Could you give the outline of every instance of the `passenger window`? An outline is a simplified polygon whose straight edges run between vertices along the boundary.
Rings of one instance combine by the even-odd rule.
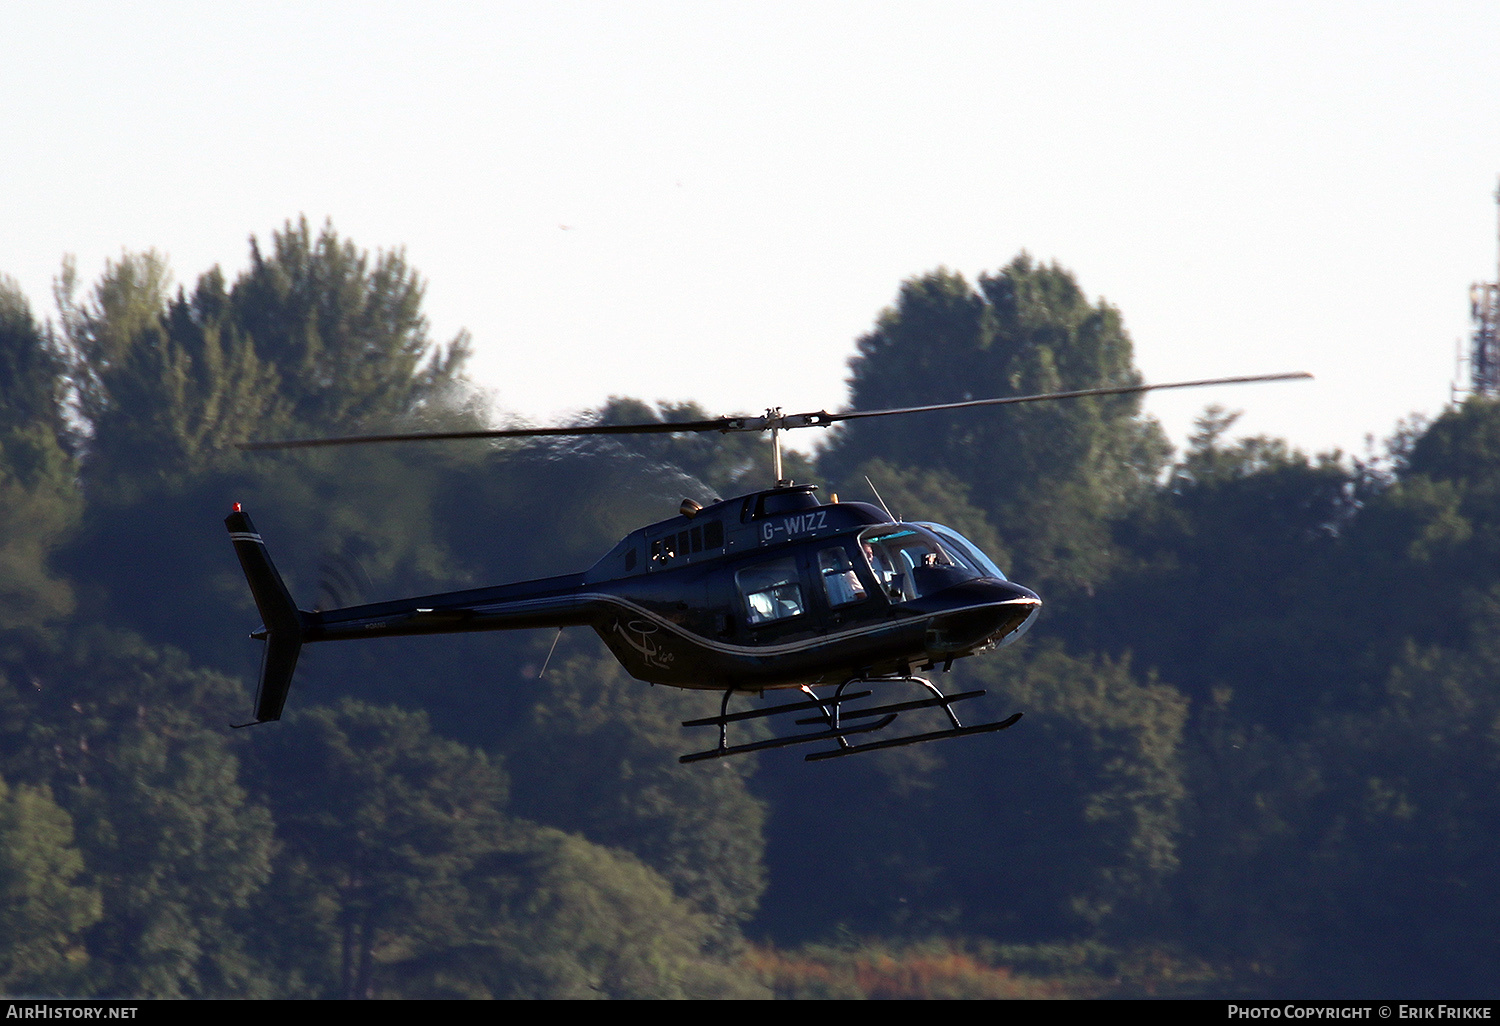
[[[866,599],[865,587],[860,581],[846,552],[840,546],[821,550],[818,556],[820,574],[830,608],[836,608]]]
[[[805,607],[798,577],[795,557],[787,557],[740,570],[736,575],[736,582],[745,603],[750,624],[755,625],[778,621],[799,615],[804,612]]]
[[[721,548],[724,544],[724,535],[722,522],[718,520],[711,520],[704,527],[704,544],[706,548],[711,549]]]

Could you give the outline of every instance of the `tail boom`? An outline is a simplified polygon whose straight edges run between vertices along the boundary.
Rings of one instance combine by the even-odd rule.
[[[499,586],[319,611],[299,610],[250,518],[237,506],[225,522],[264,626],[251,635],[266,642],[253,722],[244,726],[280,719],[303,644],[314,642],[444,633],[598,625],[607,610],[596,597],[582,593],[583,573]]]

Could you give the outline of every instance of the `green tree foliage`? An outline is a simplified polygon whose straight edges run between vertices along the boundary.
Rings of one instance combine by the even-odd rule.
[[[425,284],[399,251],[366,254],[327,225],[315,236],[305,217],[273,234],[269,253],[252,237],[250,267],[236,282],[228,298],[236,322],[254,341],[259,357],[279,369],[282,395],[297,426],[317,430],[375,428],[451,397],[469,352],[468,336],[462,333],[445,347],[433,345],[421,307]]]
[[[420,448],[303,454],[241,454],[234,443],[301,432],[345,432],[400,418],[453,426],[476,426],[462,390],[463,338],[444,348],[430,343],[421,309],[422,281],[398,253],[368,255],[327,227],[314,239],[304,221],[275,235],[270,257],[253,245],[253,265],[228,288],[218,267],[200,276],[191,295],[179,290],[173,299],[166,261],[155,253],[129,254],[108,263],[101,279],[85,296],[70,265],[66,266],[58,290],[80,414],[90,434],[81,477],[92,502],[61,562],[95,580],[90,611],[155,636],[171,636],[199,658],[236,671],[243,669],[218,612],[226,606],[248,610],[246,589],[217,539],[223,514],[237,500],[280,515],[283,535],[307,547],[288,553],[315,569],[298,597],[308,604],[328,604],[320,566],[357,565],[357,575],[396,593],[407,587],[428,591],[456,576],[434,531],[432,505],[446,488],[433,479],[452,463]],[[137,601],[136,582],[155,573],[176,581],[170,593],[149,604]]]
[[[80,412],[90,428],[89,481],[109,493],[125,488],[128,499],[140,490],[180,484],[186,475],[235,463],[233,445],[252,429],[276,422],[280,407],[277,372],[258,357],[249,336],[231,318],[222,276],[217,267],[201,277],[191,299],[183,291],[170,298],[171,275],[164,258],[153,251],[112,260],[87,300],[77,298],[78,283],[71,265],[66,265],[58,287],[66,333],[79,369],[76,381]]]
[[[307,996],[524,997],[532,998],[745,996],[746,991],[714,948],[712,920],[673,895],[669,883],[630,855],[505,815],[506,775],[485,755],[432,734],[425,715],[345,701],[333,708],[306,708],[257,742],[257,776],[276,812],[283,847],[275,879],[263,903],[264,931],[294,992]]]
[[[1003,673],[995,663],[982,668],[980,678],[991,684],[1004,707],[1027,710],[1027,734],[1012,747],[992,754],[989,782],[1011,789],[1024,782],[1024,791],[1004,801],[1009,830],[995,823],[998,848],[990,857],[1010,867],[1009,916],[1031,929],[1040,917],[1066,912],[1094,925],[1118,922],[1157,903],[1179,863],[1180,817],[1184,788],[1181,748],[1188,704],[1176,690],[1149,678],[1144,684],[1134,677],[1127,662],[1079,659],[1049,645],[1033,655],[1020,672]],[[1024,881],[1042,878],[1046,885],[1024,888]],[[999,807],[1003,795],[985,787]]]
[[[9,464],[0,465],[0,630],[42,627],[73,611],[74,589],[53,568],[53,553],[68,539],[77,522],[80,512],[77,494],[71,478],[72,461],[41,429],[16,431],[0,441],[6,453],[22,449],[31,466],[18,474],[11,472]]]
[[[250,801],[238,779],[238,762],[222,732],[223,709],[247,701],[235,682],[189,667],[178,654],[154,651],[135,638],[97,629],[71,632],[56,655],[39,649],[11,653],[6,703],[15,714],[0,749],[7,779],[46,785],[72,818],[90,884],[101,894],[103,917],[87,931],[88,991],[104,995],[155,997],[264,996],[267,992],[252,955],[245,950],[240,917],[270,872],[271,822],[264,808]]]
[[[1033,944],[1065,937],[1121,935],[1141,915],[1162,906],[1178,865],[1184,785],[1181,742],[1188,706],[1178,691],[1151,680],[1137,681],[1127,663],[1074,657],[1051,645],[954,670],[945,682],[954,690],[989,689],[989,697],[956,707],[969,723],[1023,711],[1021,722],[997,738],[959,740],[842,760],[819,770],[814,782],[790,774],[807,767],[792,762],[785,777],[761,781],[771,791],[768,848],[772,885],[765,900],[772,913],[824,925],[813,937],[826,936],[832,923],[861,936],[983,936],[1008,943]],[[777,935],[781,943],[809,939],[788,930]]]
[[[101,917],[100,892],[83,881],[83,858],[75,846],[72,819],[53,800],[49,788],[24,785],[9,786],[0,778],[0,992],[9,995],[63,995],[77,992],[85,975],[87,957],[82,934]]]
[[[508,998],[739,999],[770,996],[766,989],[749,977],[744,967],[719,955],[721,936],[710,918],[676,896],[665,880],[629,854],[590,843],[579,837],[544,828],[520,832],[516,844],[483,868],[480,907],[491,996]]]
[[[1317,681],[1319,689],[1301,700],[1322,704],[1355,688],[1351,673],[1358,654],[1343,614],[1359,599],[1342,579],[1342,537],[1356,510],[1353,472],[1334,457],[1311,459],[1276,440],[1255,437],[1228,443],[1224,437],[1236,416],[1210,407],[1164,487],[1117,524],[1115,536],[1128,556],[1114,579],[1087,608],[1076,607],[1060,626],[1077,644],[1119,653],[1133,652],[1137,661],[1201,700],[1226,686],[1257,723],[1300,718],[1301,709],[1283,709],[1285,681]]]
[[[13,278],[0,275],[0,428],[7,432],[34,427],[45,428],[59,443],[67,438],[66,409],[68,386],[66,358],[52,330],[36,322],[28,301]],[[7,451],[6,466],[11,473],[25,476],[29,465],[22,453]]]
[[[753,763],[725,761],[707,768],[677,763],[687,744],[680,721],[708,714],[718,698],[645,685],[629,678],[597,643],[565,643],[544,677],[545,693],[533,708],[530,727],[509,742],[518,779],[526,784],[518,809],[527,815],[581,834],[600,844],[630,851],[670,882],[676,893],[709,918],[725,941],[738,936],[738,928],[753,916],[765,885],[762,804],[749,793],[747,778]]]
[[[819,461],[821,468],[845,490],[853,490],[855,467],[874,457],[902,467],[945,471],[969,485],[972,501],[985,510],[1028,578],[1086,591],[1104,580],[1113,561],[1107,523],[1147,492],[1168,451],[1159,427],[1138,417],[1139,397],[1121,396],[1012,407],[862,420],[843,425]],[[1102,302],[1092,305],[1067,270],[1039,265],[1023,254],[995,276],[981,276],[977,290],[958,274],[942,270],[903,283],[896,305],[882,313],[874,330],[858,341],[858,354],[851,362],[851,405],[857,409],[877,409],[1138,383],[1130,341],[1117,310]]]
[[[72,437],[66,420],[67,365],[54,334],[34,319],[28,302],[12,279],[0,277],[0,630],[34,628],[56,620],[72,611],[73,591],[51,566],[52,553],[76,525],[80,508],[74,480],[76,468],[67,447]]]
[[[1500,957],[1492,927],[1500,894],[1490,839],[1500,817],[1496,780],[1500,714],[1494,644],[1463,652],[1409,647],[1388,672],[1383,703],[1365,709],[1320,713],[1290,740],[1225,719],[1222,706],[1203,718],[1203,733],[1193,746],[1192,796],[1182,878],[1175,883],[1177,928],[1206,955],[1260,968],[1260,986],[1284,993],[1289,985],[1334,997],[1398,992],[1415,997],[1479,997],[1489,992]]]
[[[152,250],[108,262],[99,283],[83,298],[73,264],[65,264],[57,289],[80,414],[89,428],[90,482],[107,489],[179,486],[186,475],[241,467],[234,442],[292,432],[346,432],[377,429],[408,418],[449,422],[464,399],[461,370],[470,350],[466,334],[441,347],[430,340],[421,306],[424,283],[399,252],[368,254],[326,226],[315,238],[305,219],[274,234],[269,255],[251,238],[251,267],[228,288],[218,267],[201,275],[192,293],[171,294],[171,274],[164,257]]]
[[[1414,438],[1405,438],[1391,482],[1369,498],[1350,536],[1364,593],[1375,595],[1395,587],[1423,595],[1422,601],[1404,609],[1388,603],[1367,610],[1393,642],[1386,661],[1394,659],[1407,637],[1424,646],[1462,648],[1483,638],[1475,633],[1475,616],[1495,582],[1493,568],[1500,557],[1500,514],[1495,500],[1500,496],[1500,402],[1473,397],[1461,406],[1450,409]]]
[[[479,753],[433,735],[424,715],[346,701],[333,708],[303,708],[284,725],[257,738],[257,772],[266,800],[275,812],[284,849],[280,857],[273,921],[294,940],[288,967],[305,976],[312,995],[364,998],[390,992],[401,963],[459,943],[452,929],[468,899],[464,876],[493,847],[502,830],[507,783],[504,774]]]

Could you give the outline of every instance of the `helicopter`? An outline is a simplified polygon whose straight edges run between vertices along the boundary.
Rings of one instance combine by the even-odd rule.
[[[815,487],[783,478],[781,432],[867,418],[1163,390],[1311,378],[1301,372],[1156,384],[1127,385],[876,410],[740,416],[684,421],[369,435],[241,443],[249,451],[412,441],[712,432],[769,433],[774,486],[705,505],[684,498],[676,516],[634,530],[583,572],[480,588],[317,611],[298,608],[247,512],[237,502],[225,522],[263,624],[250,636],[265,642],[253,719],[238,728],[280,719],[303,644],[382,637],[521,629],[591,627],[630,676],[649,683],[721,693],[719,714],[685,721],[683,727],[717,727],[718,744],[680,757],[687,763],[794,745],[829,743],[804,757],[812,761],[1008,729],[1023,716],[965,725],[953,705],[983,696],[984,690],[947,693],[921,673],[949,670],[955,660],[1011,644],[1034,624],[1042,603],[1037,593],[1009,579],[972,541],[941,523],[900,521],[878,505],[818,498]],[[729,742],[729,727],[798,715],[793,733]],[[921,709],[942,710],[942,727],[878,737],[905,714]],[[797,690],[802,699],[730,713],[731,697]],[[875,685],[913,685],[917,698],[864,704]]]

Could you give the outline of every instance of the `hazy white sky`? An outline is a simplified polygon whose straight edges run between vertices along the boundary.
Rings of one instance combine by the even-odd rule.
[[[840,407],[852,346],[908,277],[943,265],[972,277],[1000,268],[1021,250],[1073,269],[1086,291],[1120,307],[1149,381],[1307,369],[1317,382],[1153,397],[1148,406],[1180,441],[1197,410],[1213,400],[1246,410],[1244,430],[1282,435],[1304,449],[1362,451],[1365,435],[1387,436],[1400,416],[1437,412],[1448,399],[1456,340],[1468,332],[1467,286],[1497,274],[1495,183],[1500,172],[1500,4],[1490,3],[756,3],[211,3],[9,3],[0,14],[0,272],[16,277],[43,315],[62,255],[75,254],[86,281],[123,250],[161,249],[186,285],[214,263],[233,276],[247,263],[247,242],[302,214],[371,249],[401,246],[430,283],[426,308],[440,339],[468,327],[479,347],[474,376],[495,389],[501,406],[546,421],[619,395],[701,402],[711,413]]]

